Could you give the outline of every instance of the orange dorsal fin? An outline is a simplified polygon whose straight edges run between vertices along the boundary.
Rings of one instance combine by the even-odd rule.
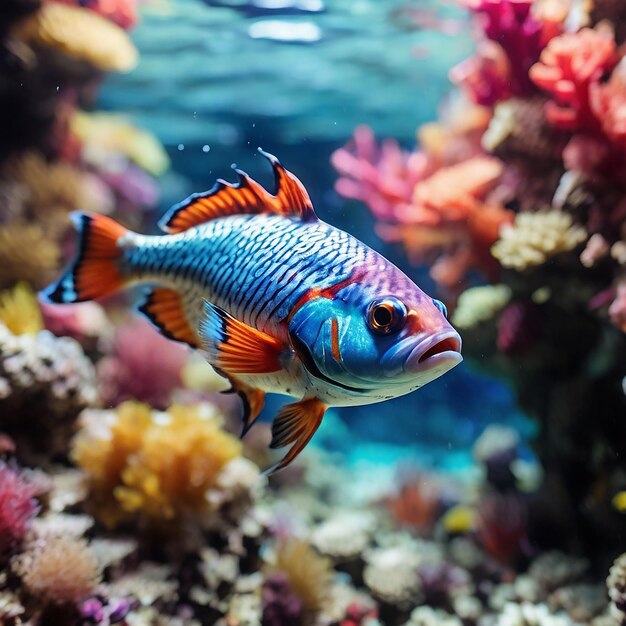
[[[310,198],[304,186],[297,177],[285,169],[275,157],[259,149],[259,152],[269,160],[273,168],[276,187],[275,193],[271,194],[241,170],[235,170],[239,180],[235,184],[219,179],[212,189],[206,192],[194,194],[168,211],[159,224],[164,231],[172,234],[181,232],[216,218],[239,214],[252,214],[269,213],[296,216],[308,221],[316,218]]]
[[[194,348],[198,348],[200,343],[196,334],[192,329],[188,321],[180,295],[176,291],[165,288],[155,288],[149,292],[144,303],[138,307],[139,312],[145,315],[157,328],[167,338],[187,344]]]
[[[206,353],[209,363],[223,372],[227,375],[246,374],[260,374],[278,371],[282,369],[280,358],[285,349],[284,345],[281,341],[238,320],[221,308],[205,300],[204,305],[205,313],[200,323],[199,332],[203,349]]]
[[[320,425],[327,407],[318,398],[308,398],[295,403],[285,405],[277,415],[272,426],[272,440],[269,448],[281,448],[288,445],[293,444],[289,451],[282,460],[267,470],[264,474],[271,474],[284,468],[296,458],[308,443]]]

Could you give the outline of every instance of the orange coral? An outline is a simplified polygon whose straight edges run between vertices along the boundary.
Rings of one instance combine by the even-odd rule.
[[[106,525],[113,526],[133,514],[141,514],[150,519],[165,520],[207,512],[211,508],[206,493],[215,486],[225,464],[241,455],[241,442],[221,429],[220,421],[209,406],[173,406],[165,413],[152,412],[148,406],[128,401],[114,411],[88,412],[83,419],[83,428],[74,442],[73,458],[86,472],[89,479],[95,512]]]
[[[386,498],[384,503],[396,524],[403,527],[419,533],[430,533],[435,522],[440,508],[439,492],[435,486],[422,477],[405,483],[396,495]]]
[[[450,289],[457,289],[466,272],[474,265],[491,277],[496,270],[496,265],[488,250],[497,239],[501,225],[512,222],[513,214],[503,207],[486,203],[484,199],[502,175],[502,164],[495,157],[477,156],[461,163],[441,169],[428,178],[416,184],[413,193],[413,202],[404,208],[399,220],[404,223],[399,226],[388,225],[378,230],[385,239],[403,241],[414,260],[419,261],[442,248],[444,252],[430,273],[436,281]]]

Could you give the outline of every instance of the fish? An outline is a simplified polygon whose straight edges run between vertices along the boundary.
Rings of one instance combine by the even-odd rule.
[[[278,393],[297,398],[280,409],[272,423],[271,449],[290,447],[281,460],[265,471],[269,474],[283,469],[299,455],[316,432],[328,407],[367,405],[408,394],[442,375],[461,362],[461,337],[448,321],[445,304],[427,295],[398,267],[353,236],[319,219],[304,184],[272,155],[258,149],[272,166],[275,188],[272,193],[235,166],[236,184],[219,179],[209,191],[194,194],[167,211],[159,223],[163,235],[146,235],[133,232],[106,215],[81,213],[71,215],[78,232],[78,253],[56,282],[40,293],[43,300],[61,304],[94,300],[140,284],[142,293],[138,308],[164,336],[199,350],[213,368],[230,382],[230,389],[244,401],[242,437],[252,427],[264,405],[266,393]]]

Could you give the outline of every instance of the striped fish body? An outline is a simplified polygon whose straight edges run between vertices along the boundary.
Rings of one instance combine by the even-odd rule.
[[[88,300],[134,284],[146,285],[146,298],[139,308],[165,336],[202,350],[210,364],[226,377],[244,402],[244,433],[252,426],[263,405],[265,391],[293,395],[301,400],[283,408],[274,421],[272,447],[292,446],[287,456],[271,470],[283,468],[301,451],[317,429],[327,406],[367,404],[408,393],[455,366],[460,360],[460,339],[445,318],[443,304],[430,298],[389,261],[352,236],[317,219],[303,185],[273,157],[267,155],[273,165],[277,190],[271,195],[241,171],[237,186],[220,180],[211,191],[195,195],[170,210],[162,224],[168,234],[161,236],[136,235],[104,216],[77,215],[76,220],[82,238],[79,255],[58,282],[44,292],[48,300],[61,303]]]

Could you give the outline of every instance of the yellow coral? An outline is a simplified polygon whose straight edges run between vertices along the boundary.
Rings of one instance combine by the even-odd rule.
[[[0,287],[7,287],[12,286],[19,281],[24,281],[42,287],[54,277],[60,258],[60,252],[58,244],[48,235],[40,225],[16,222],[4,225],[0,229]]]
[[[468,289],[461,294],[458,301],[456,309],[452,317],[452,321],[455,326],[460,329],[470,329],[481,323],[492,319],[509,301],[511,297],[511,291],[509,287],[505,285],[487,285]]]
[[[21,577],[27,590],[33,595],[45,603],[54,604],[77,604],[93,593],[100,579],[101,573],[97,560],[85,540],[65,535],[51,535],[46,537],[32,541],[23,554],[14,561],[14,568]]]
[[[320,556],[306,541],[295,538],[289,538],[280,542],[276,549],[275,562],[267,568],[269,572],[280,572],[286,576],[292,591],[302,602],[305,609],[310,612],[315,613],[321,611],[329,600],[333,572],[330,559]]]
[[[533,213],[522,213],[517,215],[513,225],[506,225],[501,228],[500,238],[491,248],[492,255],[499,260],[503,267],[515,269],[519,271],[542,264],[559,253],[569,251],[587,239],[587,233],[583,227],[574,225],[571,215],[558,210],[549,209]]]
[[[150,174],[157,176],[162,174],[169,168],[170,162],[166,152],[156,137],[147,131],[136,128],[130,121],[121,115],[108,113],[97,113],[89,114],[82,112],[77,112],[72,119],[71,126],[73,131],[84,143],[93,144],[98,148],[124,155]]]
[[[29,44],[55,50],[70,58],[85,62],[102,71],[112,71],[125,72],[134,69],[138,59],[138,53],[126,32],[115,24],[87,9],[52,2],[45,4],[37,11],[18,23],[13,32],[13,35]]]
[[[10,330],[14,335],[25,334],[34,334],[42,330],[43,326],[41,311],[34,293],[28,284],[21,282],[15,286],[12,290],[0,293],[0,322]]]
[[[213,415],[207,414],[207,406],[173,406],[165,413],[154,412],[146,405],[127,401],[114,411],[85,412],[82,429],[75,440],[72,457],[88,474],[96,514],[106,525],[113,526],[130,514],[140,513],[152,519],[168,520],[190,514],[201,514],[209,509],[208,491],[216,486],[216,482],[224,466],[230,461],[241,455],[241,442],[221,429],[220,421]]]

